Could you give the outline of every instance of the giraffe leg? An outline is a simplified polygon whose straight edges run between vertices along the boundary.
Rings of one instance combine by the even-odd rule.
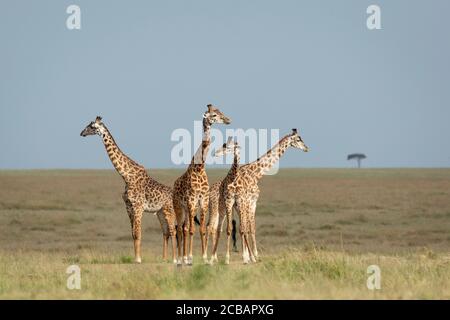
[[[251,244],[249,240],[250,236],[249,235],[248,228],[245,228],[245,229],[241,234],[243,245],[243,260],[244,264],[248,264],[249,262],[254,260],[254,259],[251,248]]]
[[[169,226],[169,232],[171,240],[172,248],[172,262],[177,265],[178,261],[177,242],[176,235],[177,237],[177,230],[175,225],[174,216],[172,216],[171,224]]]
[[[205,247],[208,248],[209,243],[212,243],[212,249],[213,249],[215,241],[215,224],[216,222],[212,216],[211,208],[209,208],[209,215],[208,222],[206,228],[206,236]]]
[[[226,218],[227,216],[227,251],[225,255],[225,264],[230,264],[230,248],[231,232],[233,227],[232,220],[233,222],[233,217],[227,210]]]
[[[188,216],[185,222],[184,221],[183,232],[183,261],[185,264],[189,264],[188,253],[188,240],[190,240],[189,237],[189,226],[190,224]]]
[[[136,263],[141,263],[142,259],[141,258],[141,222],[143,210],[144,209],[140,208],[138,209],[134,209],[134,214],[132,224],[132,234],[134,242],[135,260]]]
[[[170,235],[172,247],[172,260],[174,264],[176,264],[178,263],[177,254],[177,245],[176,234],[176,230],[174,229],[171,233]]]
[[[217,261],[217,252],[213,253],[213,250],[216,245],[217,240],[218,242],[218,236],[217,238],[218,231],[220,234],[220,231],[216,228],[212,228],[211,231],[212,243],[212,247],[211,262]]]
[[[159,223],[161,226],[161,230],[163,238],[163,252],[162,256],[163,260],[166,260],[167,256],[167,237],[169,233],[169,231],[167,221],[165,216],[163,210],[160,210],[154,214],[158,217]]]
[[[242,253],[243,260],[243,263],[246,264],[248,263],[248,257],[249,255],[248,250],[248,246],[246,245],[245,236],[243,232],[240,232],[241,236],[242,248],[243,255]]]
[[[250,226],[250,233],[252,245],[253,245],[252,249],[253,255],[249,258],[251,258],[252,262],[256,262],[258,254],[256,242],[256,229],[255,231],[256,225],[254,217],[254,215],[249,222]]]
[[[253,245],[253,255],[251,256],[252,262],[256,262],[258,255],[256,239],[256,213],[257,195],[255,200],[254,198],[253,200],[250,207],[250,219],[249,223],[250,229],[251,241]]]
[[[199,229],[201,238],[202,246],[202,256],[204,263],[207,263],[207,251],[206,230],[206,216],[208,212],[209,198],[210,197],[203,198],[200,204],[200,227]]]
[[[165,213],[163,209],[162,209],[155,213],[156,214],[161,226],[163,241],[163,250],[162,259],[165,261],[167,258],[168,236],[169,238],[169,225],[166,214]]]
[[[248,248],[246,236],[246,230],[245,230],[247,223],[246,224],[246,219],[244,215],[241,215],[240,224],[240,233],[242,245],[242,253],[243,263],[246,264],[248,263],[249,256],[248,252]]]
[[[218,262],[218,255],[217,257],[218,246],[220,238],[222,231],[223,225],[225,221],[225,215],[224,215],[219,218],[219,224],[215,231],[216,231],[215,239],[214,243],[213,252],[211,256],[211,263]],[[229,264],[229,260],[228,258],[228,262]]]
[[[211,232],[213,235],[213,246],[212,253],[210,261],[211,264],[218,261],[217,254],[218,245],[222,229],[223,221],[224,223],[225,214],[219,214],[218,221],[216,219],[217,223],[217,227],[215,224],[212,229]]]
[[[211,215],[211,211],[209,208],[208,213],[209,213],[208,218],[208,222],[206,225],[206,230],[205,245],[207,249],[209,244],[210,243],[214,243],[214,238],[212,232],[213,228],[214,228],[212,219]],[[212,242],[210,242],[210,237],[211,239]]]
[[[218,240],[217,234],[218,232],[218,227],[220,224],[219,219],[220,221],[219,212],[219,199],[210,193],[209,200],[209,210],[208,229],[208,233],[207,231],[208,237],[212,237],[212,243],[210,264],[213,264],[217,259],[217,248],[216,243]]]
[[[195,227],[195,223],[194,219],[195,215],[196,207],[194,203],[189,203],[188,205],[189,235],[189,249],[188,264],[191,265],[193,264],[193,247],[194,241]]]
[[[250,222],[248,218],[247,221],[247,226],[245,230],[244,238],[246,243],[246,247],[247,253],[246,251],[247,263],[251,261],[252,262],[256,262],[256,260],[253,253],[253,248],[251,239],[250,228]]]
[[[179,202],[174,200],[173,204],[175,215],[177,225],[176,226],[176,233],[177,237],[176,239],[178,250],[178,255],[177,264],[181,266],[182,262],[181,260],[182,254],[181,250],[182,243],[184,244],[185,240],[184,235],[183,237],[184,231],[184,220],[185,220],[182,207],[179,204]]]
[[[168,236],[165,234],[163,234],[163,260],[165,261],[167,258],[167,252],[168,240]]]
[[[127,192],[125,192],[122,197],[125,203],[127,212],[129,217],[132,231],[132,235],[134,243],[135,261],[137,263],[141,263],[141,221],[143,210],[142,206],[137,205],[133,205],[133,203],[129,200]]]
[[[207,252],[209,237],[208,232],[209,234],[209,228],[207,224],[205,222],[206,226],[206,230],[205,239],[205,244],[206,250]]]
[[[206,244],[205,242],[206,251],[208,251],[208,247],[210,243],[211,245],[211,252],[213,252],[214,248],[214,244],[216,240],[216,234],[217,230],[215,226],[209,225],[207,225],[206,230]],[[211,262],[210,260],[209,262]]]
[[[250,242],[249,225],[249,214],[250,216],[249,208],[247,203],[244,203],[241,208],[241,214],[240,229],[242,245],[243,253],[243,260],[244,264],[248,264],[249,263],[252,256],[253,256]]]
[[[176,237],[177,231],[174,225],[173,224],[169,226],[169,229],[167,237],[167,245],[165,246],[168,246],[169,237],[171,239],[172,253],[172,262],[175,264],[177,264],[177,241]]]
[[[225,264],[230,264],[230,248],[231,234],[233,230],[233,208],[235,204],[235,200],[234,196],[228,195],[227,195],[223,203],[222,201],[219,213],[220,215],[225,217],[227,222],[227,247],[225,255]],[[219,229],[223,229],[221,224]],[[217,247],[216,245],[216,249],[217,251]],[[223,220],[222,223],[223,225]]]
[[[248,216],[249,214],[248,209],[247,202],[245,198],[238,198],[236,202],[235,208],[238,214],[239,220],[239,231],[241,238],[242,252],[242,256],[244,264],[247,264],[249,261],[249,256],[250,256],[249,252],[248,229]],[[232,215],[230,215],[230,227],[232,224]]]
[[[189,234],[190,220],[189,213],[184,211],[183,234],[183,260],[184,264],[189,264],[188,255],[188,248]]]
[[[176,216],[175,212],[173,208],[173,203],[171,202],[165,204],[161,210],[161,214],[164,226],[165,234],[166,236],[165,241],[166,252],[168,246],[169,238],[171,238],[172,252],[172,259],[173,263],[177,263],[177,252],[176,254],[177,249],[176,232],[177,232],[175,224]],[[167,257],[167,251],[166,254]]]

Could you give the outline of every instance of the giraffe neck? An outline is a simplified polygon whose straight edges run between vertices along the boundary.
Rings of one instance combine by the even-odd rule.
[[[249,165],[253,167],[252,169],[255,173],[255,178],[259,179],[272,168],[275,163],[277,162],[290,146],[290,136],[285,136],[272,148],[268,151],[264,155],[254,162]]]
[[[234,158],[233,163],[225,179],[228,181],[234,181],[235,177],[236,178],[239,167],[240,159],[240,151],[237,149],[235,149],[234,154]]]
[[[203,135],[201,144],[197,150],[192,160],[188,169],[188,170],[192,170],[195,169],[199,170],[204,168],[207,155],[209,150],[210,144],[210,133],[211,125],[204,117],[203,122]]]
[[[113,165],[116,170],[122,177],[125,181],[129,181],[135,172],[142,170],[143,167],[138,164],[123,153],[117,145],[114,139],[108,129],[103,125],[104,129],[101,134],[102,140],[108,155]]]
[[[234,159],[233,164],[230,170],[231,174],[232,174],[233,178],[237,175],[238,167],[239,169],[240,155],[240,151],[237,149],[235,149],[234,154]]]

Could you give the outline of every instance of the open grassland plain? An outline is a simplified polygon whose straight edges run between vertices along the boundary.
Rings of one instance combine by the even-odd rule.
[[[450,299],[450,169],[281,169],[277,175],[264,177],[261,182],[261,193],[257,211],[257,237],[260,260],[257,264],[242,265],[240,253],[233,253],[231,265],[223,265],[224,237],[219,248],[219,264],[212,266],[201,263],[199,240],[195,249],[194,266],[178,268],[161,260],[162,238],[157,217],[145,214],[143,221],[143,264],[134,265],[130,225],[121,196],[124,188],[122,180],[113,170],[0,171],[0,299],[273,299]],[[81,290],[68,290],[66,268],[74,263],[81,268]],[[381,270],[381,290],[369,290],[366,285],[369,265],[378,265]],[[178,170],[151,170],[150,175],[162,182],[170,185],[183,172]],[[224,176],[227,170],[208,170],[210,184]]]

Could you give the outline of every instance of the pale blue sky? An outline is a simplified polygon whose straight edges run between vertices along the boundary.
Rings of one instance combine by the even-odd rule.
[[[233,119],[233,128],[280,128],[282,135],[296,126],[312,151],[307,154],[290,149],[280,163],[284,167],[347,167],[355,165],[346,161],[347,153],[364,152],[369,156],[363,165],[371,167],[442,167],[450,165],[450,51],[448,15],[450,4],[449,0],[419,1],[406,0],[386,1],[345,0],[273,1],[212,0],[168,1],[60,1],[32,1],[2,0],[0,8],[0,168],[112,168],[98,137],[81,138],[78,133],[97,115],[101,115],[122,149],[134,159],[147,167],[173,167],[169,154],[175,143],[170,141],[171,132],[178,127],[193,130],[193,120],[199,120],[208,103],[214,103]],[[69,4],[79,4],[82,14],[82,30],[70,31],[65,27],[66,9]],[[371,4],[381,5],[382,30],[370,31],[366,28],[366,7]]]

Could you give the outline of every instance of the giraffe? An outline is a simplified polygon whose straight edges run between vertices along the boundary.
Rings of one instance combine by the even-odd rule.
[[[262,176],[267,173],[286,151],[290,147],[298,148],[305,152],[310,150],[305,144],[296,129],[292,129],[292,133],[285,136],[273,147],[262,156],[255,161],[242,166],[238,170],[232,186],[234,193],[234,197],[226,204],[227,216],[231,215],[233,207],[237,211],[240,221],[240,231],[242,246],[242,253],[244,265],[251,261],[255,262],[258,255],[256,244],[256,233],[255,214],[259,191],[258,183]],[[227,250],[226,257],[229,257],[230,237],[228,236]],[[232,223],[229,218],[228,224]],[[230,225],[227,230],[231,230]],[[226,259],[225,263],[230,263]],[[249,245],[252,241],[252,246]]]
[[[183,259],[185,264],[192,265],[193,259],[193,241],[195,229],[194,219],[197,207],[200,207],[200,226],[199,228],[202,246],[202,255],[205,262],[207,261],[206,250],[206,229],[205,216],[208,210],[209,196],[209,187],[207,175],[205,169],[205,161],[210,145],[210,130],[212,125],[216,123],[230,124],[231,120],[227,117],[217,108],[209,104],[206,111],[203,116],[203,135],[202,142],[192,160],[185,173],[175,181],[173,189],[173,204],[176,215],[178,239],[183,238]],[[187,256],[188,242],[188,231],[189,233],[189,257]],[[181,245],[178,248],[178,254],[181,258]],[[181,264],[180,258],[177,264]]]
[[[87,125],[80,135],[84,137],[91,135],[99,135],[102,139],[108,155],[115,169],[123,179],[125,183],[125,191],[122,197],[125,203],[127,212],[131,223],[132,235],[134,241],[135,263],[141,263],[141,220],[144,211],[151,212],[157,214],[163,233],[163,259],[166,259],[167,255],[168,240],[171,238],[172,246],[172,254],[173,262],[176,263],[176,232],[175,223],[176,217],[173,209],[172,196],[172,189],[158,182],[150,177],[144,167],[140,165],[131,159],[120,150],[110,132],[103,122],[99,115],[96,119]]]
[[[233,183],[239,170],[240,154],[240,147],[236,141],[233,141],[233,137],[229,137],[227,142],[215,152],[214,156],[218,157],[228,153],[233,153],[234,155],[233,163],[227,175],[224,179],[213,184],[210,189],[209,217],[208,226],[208,236],[212,237],[213,248],[210,263],[212,264],[219,259],[217,259],[217,247],[225,217],[227,218],[227,236],[230,237],[235,229],[235,221],[233,226],[232,223],[232,211],[229,212],[225,209],[230,206],[226,205],[233,200],[235,192]],[[227,265],[229,262],[229,247],[227,247],[227,255],[225,261]],[[234,248],[235,246],[235,234],[234,236]],[[230,245],[229,239],[226,245]]]

